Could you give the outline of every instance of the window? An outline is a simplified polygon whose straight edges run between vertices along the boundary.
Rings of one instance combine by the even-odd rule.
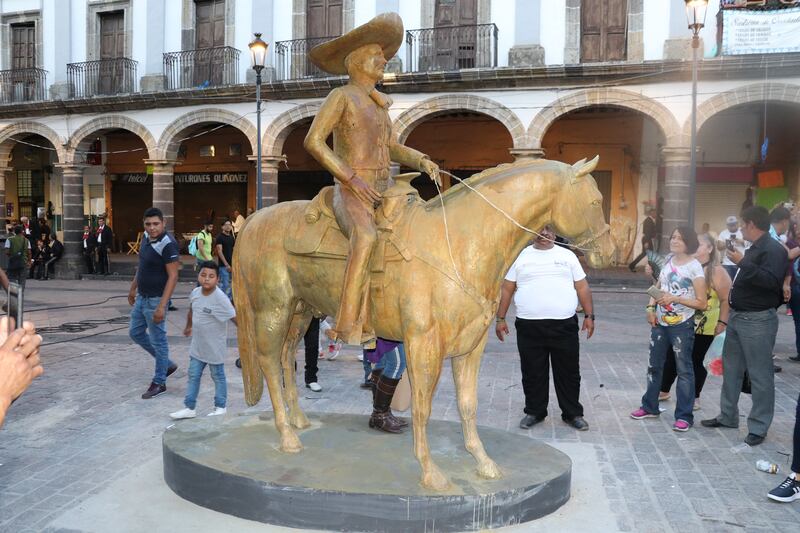
[[[581,0],[581,62],[625,61],[627,57],[627,0]]]
[[[324,37],[337,36],[341,35],[343,27],[342,19],[343,11],[343,0],[307,0],[306,25],[306,38],[310,39]]]
[[[12,39],[11,64],[11,69],[23,69],[36,67],[35,40],[35,23],[26,23],[24,24],[11,24]]]

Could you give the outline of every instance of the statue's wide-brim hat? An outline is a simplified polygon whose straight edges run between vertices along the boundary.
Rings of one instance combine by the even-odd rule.
[[[327,72],[334,74],[346,74],[345,59],[347,55],[365,45],[374,44],[381,46],[385,58],[389,60],[396,54],[401,45],[403,38],[403,23],[399,15],[395,13],[383,13],[362,25],[337,38],[312,48],[308,55],[309,59],[317,66]]]

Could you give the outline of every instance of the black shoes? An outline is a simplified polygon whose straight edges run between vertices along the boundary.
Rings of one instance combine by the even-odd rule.
[[[519,427],[522,429],[529,429],[535,425],[543,421],[547,416],[540,416],[526,415],[520,422]]]
[[[174,304],[170,304],[168,307],[168,310],[171,311],[177,311],[178,309]]]
[[[141,397],[143,399],[150,399],[163,393],[166,392],[166,385],[160,385],[155,383],[151,383],[148,389]]]
[[[797,355],[788,357],[789,360],[795,362],[800,362],[800,354]]]
[[[589,429],[589,425],[582,416],[578,416],[571,419],[565,419],[564,422],[579,431],[586,431]]]
[[[178,367],[176,364],[170,364],[167,370],[167,377],[171,375],[175,372],[177,371]]]
[[[775,373],[779,373],[782,371],[782,367],[781,367],[777,365],[773,365],[774,374]]]
[[[721,428],[719,427],[728,428],[735,428],[738,426],[731,426],[723,424],[718,418],[711,418],[713,419],[701,420],[701,426],[709,428]]]
[[[237,358],[235,362],[235,366],[240,369],[242,368],[241,358]]]
[[[744,440],[745,443],[750,446],[756,446],[762,443],[765,439],[765,437],[751,433],[748,433]]]

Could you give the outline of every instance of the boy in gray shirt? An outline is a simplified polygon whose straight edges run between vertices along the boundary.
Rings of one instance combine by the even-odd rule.
[[[203,370],[208,364],[215,387],[214,410],[208,416],[222,415],[226,413],[227,386],[224,370],[224,359],[227,352],[227,324],[230,319],[236,324],[235,311],[228,297],[217,286],[219,279],[219,268],[216,262],[207,261],[200,264],[198,279],[199,286],[194,289],[190,296],[190,305],[184,335],[192,337],[189,353],[190,357],[187,391],[184,401],[185,408],[169,415],[174,420],[196,417],[196,402]]]

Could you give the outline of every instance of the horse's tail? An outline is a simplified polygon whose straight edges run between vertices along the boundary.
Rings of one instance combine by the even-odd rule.
[[[238,339],[239,355],[241,362],[246,404],[252,406],[258,403],[262,397],[264,385],[264,377],[258,359],[258,354],[256,334],[258,310],[251,299],[251,291],[252,287],[248,288],[248,277],[244,267],[245,258],[238,252],[245,247],[237,246],[234,250],[234,255],[232,283],[235,297],[238,331]],[[244,235],[244,228],[240,231],[240,235]],[[265,328],[265,323],[260,325]]]

